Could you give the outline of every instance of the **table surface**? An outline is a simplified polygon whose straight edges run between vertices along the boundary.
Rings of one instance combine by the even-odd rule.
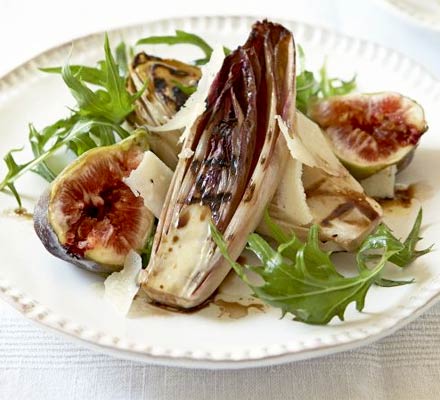
[[[153,399],[316,399],[324,396],[329,399],[438,399],[440,391],[440,304],[432,308],[414,322],[387,338],[360,349],[321,358],[274,367],[233,371],[204,371],[152,366],[117,359],[91,351],[46,331],[23,318],[9,306],[0,302],[0,399],[138,399],[142,398]],[[303,0],[239,1],[223,0],[218,2],[169,0],[162,9],[152,2],[134,0],[97,2],[78,0],[73,2],[41,0],[0,0],[0,76],[26,60],[50,47],[88,33],[161,18],[195,15],[236,15],[243,14],[300,20],[339,31],[349,35],[364,38],[398,50],[423,64],[440,79],[440,33],[427,30],[394,13],[379,0]]]

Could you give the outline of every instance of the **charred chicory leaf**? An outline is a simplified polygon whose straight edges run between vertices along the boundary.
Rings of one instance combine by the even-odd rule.
[[[303,243],[293,235],[287,235],[266,217],[266,223],[270,223],[269,228],[276,234],[272,235],[279,241],[277,249],[272,248],[262,237],[254,233],[248,237],[248,249],[254,253],[263,265],[259,267],[245,265],[244,267],[233,260],[228,254],[226,242],[212,223],[211,234],[221,253],[240,277],[252,290],[255,296],[267,303],[282,310],[283,316],[287,313],[293,314],[296,320],[312,324],[327,324],[336,316],[343,321],[345,311],[348,305],[354,302],[358,311],[362,311],[368,290],[374,282],[387,287],[409,283],[405,282],[396,282],[380,277],[384,267],[389,260],[400,260],[398,256],[414,250],[413,242],[407,239],[403,244],[394,237],[386,226],[382,225],[363,242],[357,253],[356,259],[358,268],[358,275],[353,277],[345,277],[338,272],[330,258],[331,253],[322,251],[319,247],[318,226],[314,225],[310,229],[307,241]],[[246,274],[246,269],[255,272],[264,280],[260,287],[252,284]],[[414,225],[413,231],[418,232],[420,222],[419,216]]]
[[[212,53],[211,62],[217,59],[223,63],[208,91],[206,98],[199,103],[201,112],[189,131],[182,150],[183,157],[179,159],[159,222],[151,259],[142,278],[142,288],[150,299],[176,307],[192,308],[206,300],[221,283],[231,267],[215,250],[216,246],[210,239],[209,220],[213,221],[220,232],[225,235],[232,258],[238,257],[245,246],[248,234],[255,230],[266,206],[272,197],[282,177],[283,168],[289,156],[284,140],[274,117],[279,114],[289,125],[295,123],[295,55],[293,34],[279,24],[264,21],[255,23],[247,41],[224,59],[221,49]]]

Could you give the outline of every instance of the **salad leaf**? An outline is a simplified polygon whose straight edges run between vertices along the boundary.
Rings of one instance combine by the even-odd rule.
[[[304,70],[300,74],[296,76],[297,93],[296,100],[296,105],[299,110],[304,113],[308,112],[307,111],[308,105],[311,99],[316,97],[319,92],[319,84],[315,78],[314,74],[310,71]]]
[[[415,281],[414,279],[408,280],[399,281],[395,280],[392,280],[380,277],[375,280],[375,284],[378,286],[385,287],[392,287],[401,286],[414,283]]]
[[[58,121],[54,124],[43,129],[42,133],[37,132],[31,124],[29,137],[44,137],[45,132],[53,132],[51,139],[55,139],[55,142],[46,147],[44,141],[31,143],[35,158],[22,164],[18,164],[12,154],[24,149],[14,149],[8,152],[4,158],[8,171],[4,179],[0,183],[0,190],[7,188],[14,194],[20,207],[21,207],[21,200],[15,187],[14,182],[25,173],[29,171],[37,173],[49,182],[53,180],[56,175],[47,165],[46,161],[59,150],[65,146],[73,151],[77,156],[94,147],[110,144],[103,136],[93,138],[90,134],[91,130],[97,132],[101,129],[110,129],[117,132],[121,138],[129,137],[129,133],[119,126],[113,124],[113,123],[98,119],[77,119],[75,115],[68,119]],[[74,120],[75,124],[71,125]]]
[[[116,63],[117,67],[118,65],[119,75],[124,78],[128,75],[129,70],[128,61],[128,52],[131,50],[128,50],[126,45],[125,42],[121,41],[118,45],[115,50]]]
[[[116,60],[111,51],[107,35],[106,34],[104,46],[105,60],[100,62],[98,68],[79,66],[71,67],[67,64],[61,68],[61,75],[77,102],[77,106],[69,118],[61,119],[39,131],[30,123],[28,136],[34,158],[24,163],[19,163],[14,159],[14,154],[23,149],[14,149],[7,153],[4,159],[8,169],[6,176],[0,183],[0,190],[9,189],[14,195],[21,207],[21,199],[14,185],[16,180],[26,172],[31,171],[38,174],[48,181],[52,181],[57,174],[48,166],[47,160],[57,152],[62,149],[71,151],[77,156],[94,147],[115,144],[117,136],[122,139],[131,135],[121,125],[134,108],[134,102],[141,94],[143,89],[133,96],[125,89],[125,82],[126,76],[122,73],[127,73],[126,56],[124,61],[125,45],[119,45],[116,51]],[[87,82],[99,86],[98,90],[94,91],[84,83]],[[49,68],[50,72],[59,72],[57,68]]]
[[[100,117],[119,125],[134,108],[133,103],[133,96],[130,95],[125,88],[125,77],[119,76],[119,68],[111,52],[107,35],[106,34],[104,43],[105,55],[105,63],[101,66],[105,76],[105,81],[102,83],[106,90],[99,90],[95,92],[88,87],[78,78],[73,74],[67,63],[62,69],[62,77],[77,102],[78,108],[77,113],[83,116]]]
[[[314,75],[313,72],[307,70],[305,64],[305,54],[301,45],[297,45],[298,65],[298,69],[296,77],[296,92],[297,90],[296,105],[301,112],[306,113],[309,101],[319,92],[319,84]]]
[[[326,98],[337,95],[344,95],[349,93],[356,89],[356,76],[355,74],[351,80],[345,81],[338,78],[329,78],[327,72],[326,63],[325,61],[319,72],[320,76],[319,92],[318,95],[321,95],[322,98]]]
[[[316,78],[314,73],[306,69],[305,62],[305,52],[299,44],[297,48],[299,70],[296,77],[297,94],[296,101],[297,108],[302,112],[306,114],[309,103],[316,98],[324,98],[329,96],[346,94],[352,92],[356,87],[356,75],[350,81],[344,81],[338,78],[328,78],[325,62],[319,72],[320,80]],[[206,41],[197,35],[180,30],[176,30],[175,36],[153,36],[140,39],[136,45],[147,44],[165,44],[169,45],[182,44],[190,44],[198,47],[204,52],[205,57],[195,61],[196,65],[202,65],[208,62],[212,54],[213,49]],[[182,87],[181,90],[185,93],[190,95],[197,88],[193,87]],[[231,50],[224,46],[225,55],[230,54]]]
[[[421,250],[415,250],[417,244],[421,239],[419,235],[422,219],[422,209],[420,209],[417,216],[411,231],[403,243],[403,249],[391,257],[388,261],[399,267],[404,268],[408,266],[419,257],[430,252],[434,246],[432,245],[425,249]],[[399,281],[382,278],[378,278],[375,282],[376,285],[386,287],[399,286],[412,283],[415,281],[413,280]],[[381,225],[378,229],[384,237],[382,240],[399,240],[392,234],[391,230],[384,225]],[[371,260],[378,258],[378,255],[370,255]]]
[[[13,156],[13,153],[22,151],[24,148],[20,148],[16,149],[12,149],[4,156],[4,160],[8,169],[8,171],[4,179],[0,185],[1,189],[7,188],[11,191],[15,198],[18,204],[19,208],[23,207],[22,206],[21,198],[16,189],[14,185],[12,180],[14,176],[19,174],[21,169],[23,168],[23,165],[17,164]]]
[[[356,76],[347,81],[337,78],[329,78],[327,73],[326,62],[322,66],[319,71],[319,79],[317,79],[314,73],[306,69],[305,62],[305,54],[303,49],[299,44],[297,48],[299,70],[296,77],[297,93],[296,104],[298,109],[303,113],[307,113],[308,105],[313,101],[317,99],[321,99],[337,95],[342,95],[350,93],[356,89]]]
[[[396,265],[403,268],[409,265],[416,259],[421,256],[428,253],[432,250],[433,246],[432,245],[425,249],[421,250],[416,250],[416,246],[418,242],[422,239],[419,235],[423,216],[422,209],[420,209],[417,216],[414,224],[409,234],[404,243],[404,247],[401,251],[390,258],[391,262]],[[391,232],[388,233],[391,235]]]
[[[173,84],[182,92],[186,95],[189,96],[193,94],[197,89],[197,86],[195,85],[185,85],[180,82],[176,81],[178,80],[172,80]]]
[[[180,30],[176,30],[174,36],[152,36],[141,39],[137,41],[136,45],[147,44],[165,44],[169,45],[182,44],[190,44],[199,47],[204,53],[205,57],[197,60],[195,62],[196,65],[203,65],[207,63],[210,59],[213,51],[213,48],[203,39],[198,35]],[[232,51],[228,48],[224,46],[223,47],[225,55],[229,55]]]
[[[29,131],[28,138],[35,158],[37,159],[43,155],[45,147],[58,130],[62,129],[68,126],[70,127],[73,122],[73,118],[72,120],[61,120],[57,121],[54,125],[47,127],[40,132],[36,130],[33,124],[29,124]],[[35,172],[41,176],[48,181],[52,181],[55,177],[55,173],[51,170],[45,161],[41,161],[39,164],[34,167]]]
[[[97,62],[97,67],[93,67],[82,65],[69,65],[70,70],[73,75],[81,81],[105,88],[107,83],[106,69],[106,64],[107,60],[101,60]],[[128,62],[127,47],[124,42],[120,42],[115,49],[115,59],[119,74],[121,78],[125,79],[128,74]],[[40,71],[55,74],[62,74],[63,66],[58,66],[56,67],[48,67],[40,68]]]
[[[152,36],[141,39],[137,41],[136,45],[147,44],[165,44],[169,45],[182,44],[190,44],[199,47],[204,53],[205,57],[196,61],[197,65],[206,64],[209,60],[213,52],[213,48],[203,39],[200,36],[180,30],[176,30],[174,36]]]
[[[70,65],[69,67],[72,74],[81,81],[103,87],[105,84],[106,79],[104,71],[99,68],[92,67],[80,65]],[[61,74],[63,67],[47,67],[45,68],[40,68],[40,71],[48,73],[57,74]]]
[[[248,249],[256,255],[263,265],[258,267],[247,265],[243,266],[232,260],[228,253],[226,243],[220,233],[211,224],[211,234],[221,253],[239,276],[253,291],[254,296],[273,306],[281,309],[283,316],[287,313],[293,314],[296,320],[312,324],[326,324],[336,316],[343,321],[346,308],[350,303],[354,302],[358,311],[363,311],[366,295],[371,285],[378,282],[385,286],[393,286],[409,283],[391,281],[380,277],[387,262],[406,253],[413,242],[406,240],[403,244],[393,236],[388,228],[383,224],[363,242],[356,255],[358,274],[353,277],[346,277],[340,274],[331,260],[331,253],[322,251],[319,246],[318,233],[318,226],[314,225],[310,229],[307,241],[303,243],[294,235],[287,235],[266,216],[266,222],[279,243],[275,250],[260,235],[253,233],[248,237]],[[246,274],[246,270],[253,271],[262,278],[263,284],[259,286],[252,284]],[[418,219],[414,225],[417,232]]]
[[[140,255],[142,259],[142,265],[146,267],[148,264],[151,256],[153,244],[154,242],[154,238],[157,226],[157,219],[152,230],[146,241],[144,248],[140,251]]]

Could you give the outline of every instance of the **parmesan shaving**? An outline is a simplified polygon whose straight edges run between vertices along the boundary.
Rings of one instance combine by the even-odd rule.
[[[224,51],[222,46],[216,46],[211,55],[210,61],[205,65],[201,67],[202,76],[198,84],[197,90],[190,96],[178,112],[167,122],[159,127],[155,126],[148,126],[148,129],[154,132],[166,132],[180,129],[184,129],[179,141],[181,143],[185,140],[198,117],[205,111],[206,106],[205,99],[206,99],[210,88],[216,76],[222,65],[224,58]]]
[[[138,278],[139,273],[142,269],[142,260],[139,254],[137,254],[134,250],[130,250],[125,259],[124,268],[119,272],[114,272],[105,280],[104,285],[105,289],[104,294],[104,299],[112,304],[118,312],[124,316],[127,315],[134,298],[139,289]]]
[[[297,123],[297,128],[292,136],[291,131],[283,119],[279,115],[275,117],[277,120],[280,130],[284,136],[288,147],[293,158],[310,167],[317,167],[334,176],[343,176],[348,173],[336,157],[318,125],[299,112],[296,113]]]
[[[151,151],[146,151],[141,162],[138,167],[131,172],[129,176],[122,181],[129,187],[135,196],[141,196],[144,201],[144,205],[153,213],[156,218],[159,218],[160,216],[165,199],[174,172],[167,166]]]
[[[287,162],[284,173],[276,192],[269,206],[269,213],[271,217],[280,220],[284,220],[292,224],[301,226],[309,224],[313,221],[313,217],[308,206],[306,196],[302,179],[303,167],[302,163],[297,160],[290,158]]]
[[[367,178],[360,181],[361,184],[366,194],[371,197],[378,198],[386,198],[391,199],[395,197],[395,188],[397,169],[396,165],[393,165],[378,172]]]

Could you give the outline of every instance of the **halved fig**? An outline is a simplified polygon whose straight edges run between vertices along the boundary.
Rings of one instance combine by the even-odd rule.
[[[142,249],[154,225],[154,217],[150,210],[145,207],[141,197],[136,197],[123,181],[141,162],[144,152],[148,147],[146,131],[142,131],[121,142],[111,146],[92,149],[85,153],[66,168],[53,182],[49,188],[41,197],[34,211],[34,225],[36,233],[48,251],[57,257],[89,270],[97,272],[112,272],[122,268],[126,255],[131,249],[138,250]]]
[[[358,179],[363,179],[391,165],[405,165],[405,160],[410,157],[421,136],[427,129],[423,108],[414,101],[397,93],[391,92],[369,94],[352,94],[341,96],[336,96],[313,103],[309,110],[309,116],[323,128],[336,154],[354,176]]]
[[[137,127],[146,126],[159,126],[167,122],[183,105],[189,96],[187,89],[195,88],[201,76],[200,68],[176,60],[159,58],[142,53],[138,53],[135,57],[131,66],[127,86],[128,91],[133,94],[142,89],[147,82],[146,92],[136,101],[136,107],[134,112],[130,117],[130,122]],[[172,169],[176,168],[180,146],[178,140],[182,131],[178,130],[173,132],[169,132],[165,135],[151,132],[149,139],[152,151]]]
[[[195,307],[207,299],[219,285],[230,270],[230,264],[223,258],[211,236],[210,225],[211,220],[226,239],[229,253],[233,258],[237,258],[245,246],[248,234],[255,230],[267,205],[272,197],[282,176],[282,172],[289,155],[285,140],[280,133],[275,116],[279,115],[292,127],[295,123],[295,49],[292,33],[280,25],[264,21],[255,24],[246,43],[226,57],[210,89],[206,102],[206,109],[193,126],[185,142],[183,151],[188,150],[189,157],[180,158],[165,200],[155,237],[149,264],[141,276],[142,287],[152,300],[172,306],[187,308]]]

